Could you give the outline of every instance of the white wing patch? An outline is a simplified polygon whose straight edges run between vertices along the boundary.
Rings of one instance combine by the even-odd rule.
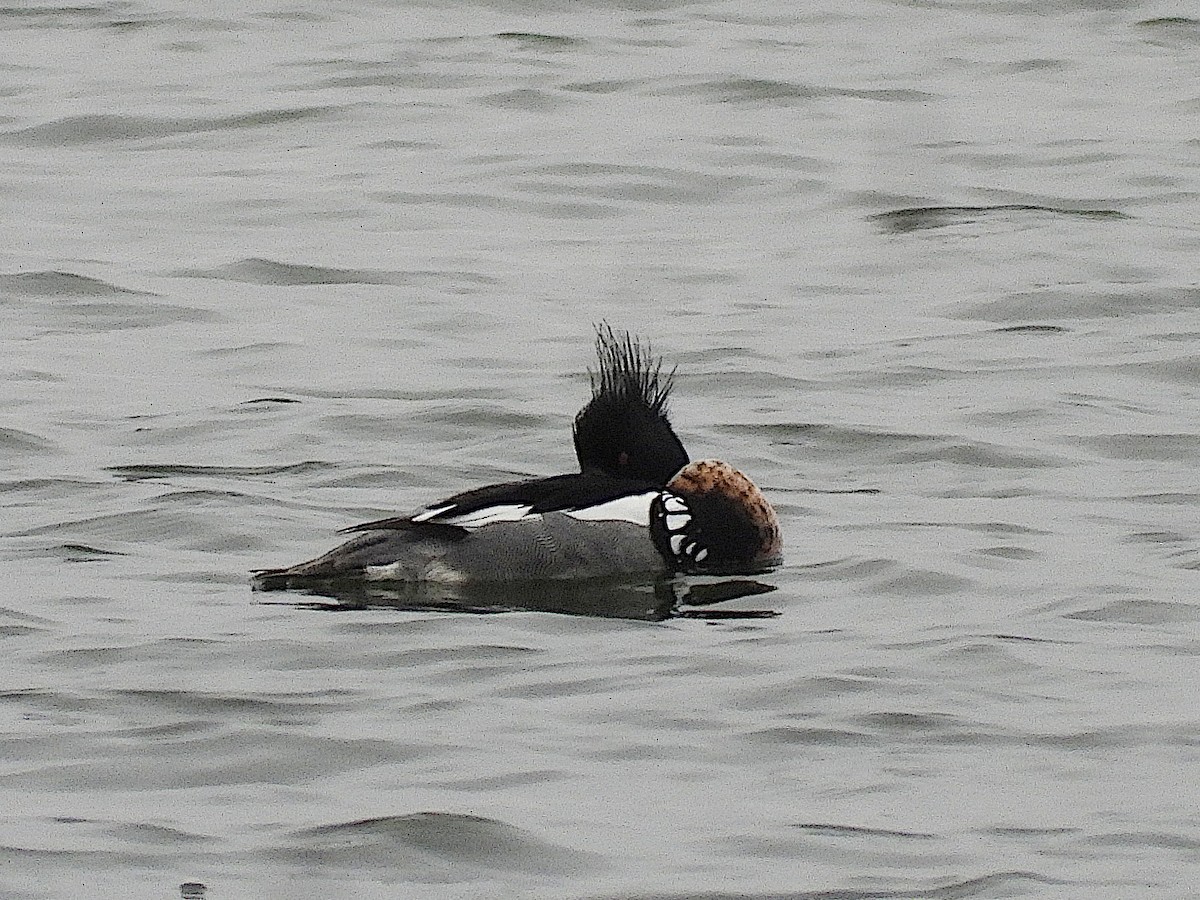
[[[659,495],[656,491],[626,496],[592,506],[573,510],[562,510],[564,514],[580,520],[591,521],[625,521],[648,528],[650,517],[650,506],[653,499]]]
[[[416,522],[422,522],[427,521],[440,515],[453,508],[456,504],[448,504],[438,507],[429,507],[411,517],[411,521]]]
[[[514,522],[520,520],[530,513],[532,506],[528,504],[503,504],[483,508],[459,515],[452,515],[437,519],[437,523],[467,528],[475,528],[499,522]]]
[[[499,504],[460,514],[452,514],[456,504],[447,504],[437,507],[430,507],[412,516],[411,522],[431,522],[471,529],[502,522],[516,522],[532,515],[532,504]],[[648,492],[643,494],[625,496],[588,507],[558,510],[564,514],[583,521],[626,521],[648,528],[651,501],[658,496],[658,492]]]

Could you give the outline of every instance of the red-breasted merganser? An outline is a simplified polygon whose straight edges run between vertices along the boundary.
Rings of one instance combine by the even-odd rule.
[[[416,583],[508,582],[545,579],[578,579],[636,574],[695,573],[725,575],[760,572],[781,563],[781,533],[775,511],[752,481],[729,464],[715,460],[691,461],[669,422],[666,409],[675,372],[663,372],[662,362],[634,338],[601,325],[597,333],[598,372],[591,374],[592,397],[575,418],[572,432],[581,472],[479,487],[432,504],[410,515],[383,519],[343,529],[355,537],[318,558],[286,568],[260,570],[253,577],[256,590],[284,589],[346,579]]]

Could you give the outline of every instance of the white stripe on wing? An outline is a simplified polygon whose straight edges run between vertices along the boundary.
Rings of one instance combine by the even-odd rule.
[[[475,528],[498,522],[513,522],[518,521],[525,517],[532,508],[529,504],[504,504],[486,507],[467,513],[436,518],[437,523],[452,525],[467,528]]]
[[[429,507],[416,514],[411,517],[411,521],[416,522],[424,522],[436,517],[454,508],[455,504],[448,504],[436,507]]]
[[[589,521],[627,521],[645,527],[649,527],[651,501],[658,496],[658,492],[654,491],[641,494],[625,496],[592,506],[573,510],[562,510],[565,514],[577,519]]]

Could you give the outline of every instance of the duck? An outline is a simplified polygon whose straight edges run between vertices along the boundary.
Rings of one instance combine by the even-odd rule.
[[[252,583],[255,590],[305,589],[316,583],[347,581],[419,584],[507,583],[645,575],[734,575],[767,572],[782,562],[782,535],[777,514],[759,488],[737,468],[716,458],[692,461],[670,422],[668,407],[677,369],[667,370],[646,342],[602,324],[596,328],[597,371],[588,371],[592,395],[573,420],[572,433],[579,472],[493,484],[466,490],[406,515],[383,518],[342,529],[351,538],[326,554],[291,566],[256,570]]]

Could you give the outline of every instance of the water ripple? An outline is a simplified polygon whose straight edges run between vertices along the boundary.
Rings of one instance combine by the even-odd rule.
[[[54,443],[33,433],[11,428],[0,428],[0,448],[9,453],[18,454],[37,454],[51,452],[55,447]],[[0,492],[25,489],[32,483],[27,480],[0,485]]]
[[[19,296],[36,297],[119,297],[132,295],[155,296],[152,292],[132,289],[113,284],[103,280],[70,272],[52,270],[44,271],[0,274],[0,292]]]
[[[898,234],[952,226],[967,225],[1000,218],[1018,225],[1036,221],[1039,216],[1059,216],[1098,220],[1130,219],[1128,215],[1114,209],[1067,208],[1029,204],[999,204],[987,206],[933,206],[904,208],[871,215],[868,219],[879,224],[886,231]]]
[[[1147,19],[1134,23],[1140,37],[1149,43],[1182,49],[1191,49],[1200,43],[1200,19],[1180,16]]]
[[[545,875],[580,874],[598,868],[601,857],[547,842],[523,830],[499,820],[457,813],[429,811],[317,826],[295,833],[289,846],[275,850],[276,857],[309,865],[354,868],[408,869],[429,870],[427,876],[456,881],[474,878],[479,869]]]
[[[0,134],[0,142],[26,146],[45,147],[76,146],[155,139],[187,134],[277,127],[288,123],[332,119],[338,110],[334,107],[315,106],[284,108],[224,116],[176,118],[109,114],[87,114],[63,117],[53,121]]]
[[[787,105],[795,103],[806,103],[814,100],[839,97],[886,102],[926,102],[936,99],[935,95],[921,90],[905,88],[883,88],[865,89],[825,86],[777,80],[748,78],[728,78],[698,82],[675,89],[675,93],[697,94],[718,103]]]
[[[353,284],[378,285],[408,285],[447,281],[460,281],[476,285],[494,284],[495,280],[489,276],[469,272],[395,271],[341,268],[281,262],[263,258],[249,258],[234,263],[206,269],[185,269],[176,274],[184,277],[211,278],[263,285],[282,286],[348,285]]]
[[[913,884],[893,880],[882,881],[875,887],[865,889],[847,888],[822,889],[810,891],[728,892],[717,890],[698,890],[681,893],[669,892],[632,892],[620,894],[621,900],[879,900],[919,898],[926,900],[961,900],[974,897],[1023,896],[1038,886],[1060,887],[1070,882],[1027,871],[999,871],[977,877],[948,881],[944,879]],[[609,895],[595,895],[590,900],[610,900]]]
[[[1094,290],[1049,289],[1011,294],[997,299],[966,305],[959,315],[963,318],[1000,322],[1038,323],[1048,319],[1082,321],[1093,319],[1190,312],[1200,305],[1200,288],[1182,287],[1177,289],[1157,289],[1153,288]]]
[[[336,467],[329,463],[314,461],[306,461],[301,463],[260,466],[222,466],[173,463],[117,465],[105,467],[104,471],[110,472],[123,480],[131,482],[168,479],[176,476],[189,477],[207,477],[225,480],[273,480],[272,476],[307,474],[331,471]]]

